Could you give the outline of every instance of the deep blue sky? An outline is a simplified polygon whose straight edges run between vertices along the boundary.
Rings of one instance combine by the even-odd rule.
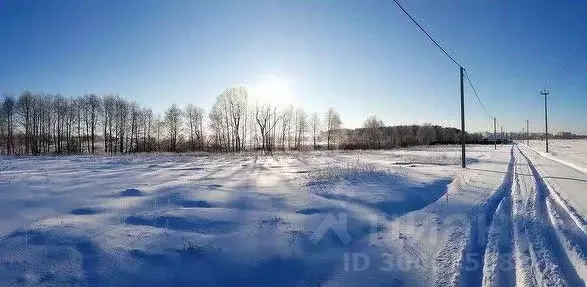
[[[339,110],[345,127],[357,127],[370,114],[379,115],[387,124],[418,123],[426,122],[454,126],[459,126],[458,69],[439,51],[395,5],[392,0],[228,1],[90,0],[86,1],[68,0],[0,0],[0,92],[15,94],[27,90],[72,96],[87,93],[116,93],[159,111],[171,104],[193,103],[207,109],[224,88],[241,83],[255,83],[272,76],[287,80],[297,103],[310,112],[324,112],[330,105]],[[549,119],[553,131],[570,130],[587,134],[587,2],[578,0],[562,1],[531,0],[404,1],[404,5],[467,69],[490,113],[496,115],[506,130],[520,131],[528,118],[536,128],[543,123],[543,101],[537,92],[548,84],[552,91]],[[491,121],[485,117],[471,90],[467,89],[466,101],[468,130],[491,130]]]

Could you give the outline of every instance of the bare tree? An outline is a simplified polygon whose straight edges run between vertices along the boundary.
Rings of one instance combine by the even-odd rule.
[[[317,136],[319,135],[320,131],[320,119],[317,113],[313,113],[310,119],[310,124],[312,132],[313,146],[314,149],[318,148],[317,147]]]
[[[17,105],[18,109],[18,118],[19,122],[23,127],[25,132],[24,136],[25,144],[25,154],[29,154],[31,150],[31,141],[32,119],[33,101],[33,97],[31,93],[26,91],[19,96]]]
[[[209,118],[210,128],[213,132],[211,139],[213,142],[213,149],[222,149],[224,145],[224,133],[222,132],[223,126],[223,118],[220,109],[216,103],[212,108],[209,114]]]
[[[102,106],[102,103],[100,98],[94,94],[90,94],[86,100],[89,116],[90,137],[91,141],[91,153],[94,154],[95,152],[96,130]]]
[[[134,152],[138,151],[138,142],[139,128],[142,126],[138,123],[141,117],[140,113],[140,109],[136,103],[132,102],[131,104],[130,102],[130,138],[129,143],[130,141],[129,148],[128,148],[130,152]]]
[[[56,119],[54,129],[53,127],[54,134],[53,132],[54,142],[54,148],[56,153],[61,154],[63,151],[62,145],[63,141],[63,137],[64,125],[66,117],[67,107],[67,101],[59,94],[54,97],[53,105],[53,110]]]
[[[73,152],[74,148],[73,135],[75,127],[76,111],[75,106],[74,108],[75,103],[70,99],[66,99],[64,107],[65,108],[64,112],[65,116],[65,131],[66,147],[66,151],[68,154]]]
[[[119,153],[125,153],[125,137],[127,128],[127,124],[129,105],[125,100],[119,97],[116,97],[115,104],[115,114],[114,118],[115,122],[114,122],[116,133],[116,139]]]
[[[211,121],[211,126],[215,132],[214,137],[216,144],[223,143],[224,149],[228,151],[241,151],[246,140],[246,132],[247,106],[248,92],[246,87],[241,86],[239,87],[229,88],[222,92],[217,98],[210,112],[209,117]]]
[[[151,144],[152,140],[151,139],[151,133],[153,125],[153,113],[151,109],[147,108],[145,109],[144,109],[142,113],[144,118],[143,121],[144,128],[143,129],[143,150],[148,152],[152,150]]]
[[[190,104],[185,107],[185,114],[187,118],[187,122],[186,122],[189,132],[188,136],[190,143],[190,148],[193,152],[197,148],[201,150],[203,143],[203,122],[202,124],[203,118],[203,110],[191,104]]]
[[[115,127],[114,123],[115,119],[115,115],[116,97],[113,95],[108,95],[103,98],[102,121],[103,132],[104,142],[104,151],[112,153],[114,152],[113,141],[113,131]]]
[[[163,132],[165,127],[165,123],[162,119],[160,113],[155,116],[154,124],[154,128],[156,145],[156,149],[157,151],[161,151],[162,149],[161,144],[161,140]]]
[[[368,147],[372,149],[376,149],[381,147],[382,132],[382,128],[384,125],[383,121],[379,120],[376,116],[371,116],[364,122],[363,126],[365,130],[366,136],[368,143]]]
[[[242,86],[240,87],[232,88],[227,90],[224,95],[227,107],[230,115],[233,134],[232,137],[234,140],[234,148],[236,151],[240,151],[242,147],[241,136],[241,124],[242,120],[246,117],[246,110],[247,104],[246,100],[248,96],[247,88]]]
[[[335,133],[342,127],[342,122],[338,113],[331,107],[327,112],[326,115],[326,119],[325,121],[327,129],[327,148],[331,150],[331,142],[333,142],[335,137]]]
[[[14,153],[14,149],[15,145],[14,140],[14,122],[15,106],[16,106],[14,98],[10,96],[5,96],[2,102],[1,112],[2,126],[2,132],[4,140],[5,154],[9,154]]]
[[[266,152],[269,141],[268,143],[268,136],[269,138],[268,132],[270,123],[271,113],[271,107],[268,105],[256,105],[255,110],[255,119],[258,125],[260,133],[262,146],[262,150]]]
[[[299,150],[302,148],[303,142],[305,135],[307,127],[307,116],[304,110],[301,107],[296,110],[295,125],[295,136],[294,143],[296,149]]]
[[[82,120],[83,110],[85,109],[84,104],[83,98],[75,98],[71,100],[71,104],[70,108],[72,113],[73,123],[74,127],[77,131],[77,136],[75,140],[73,138],[72,140],[76,146],[72,146],[73,152],[80,153],[82,152]]]
[[[294,111],[293,105],[290,105],[288,108],[284,109],[282,117],[282,147],[284,151],[286,148],[285,142],[287,138],[288,145],[288,148],[292,149],[291,148],[291,124],[293,119]]]
[[[179,132],[180,134],[182,112],[176,105],[172,105],[165,113],[165,122],[167,126],[167,130],[169,134],[170,144],[170,150],[174,152],[177,151],[177,147]]]

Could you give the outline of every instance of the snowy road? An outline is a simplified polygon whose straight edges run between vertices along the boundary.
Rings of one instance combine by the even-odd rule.
[[[429,147],[390,151],[296,153],[272,156],[246,155],[208,156],[163,155],[159,156],[4,158],[0,167],[0,286],[37,285],[120,286],[153,285],[226,286],[230,285],[283,286],[524,286],[583,286],[587,276],[587,238],[585,230],[584,175],[574,173],[565,166],[518,146],[471,146],[468,153],[468,169],[460,169],[459,147]]]

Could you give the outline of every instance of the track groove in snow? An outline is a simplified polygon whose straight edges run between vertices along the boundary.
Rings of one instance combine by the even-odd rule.
[[[529,242],[531,242],[534,268],[540,276],[537,280],[549,286],[585,286],[584,278],[587,267],[584,250],[586,239],[585,233],[576,223],[561,203],[555,199],[556,195],[552,192],[532,162],[522,151],[518,149],[526,161],[534,183],[534,202],[529,202],[532,222],[529,227],[531,228]]]
[[[483,279],[482,286],[513,286],[515,281],[514,264],[512,254],[513,245],[512,234],[512,204],[511,195],[507,194],[501,201],[496,211],[495,215],[489,228],[488,241],[483,262]]]
[[[525,175],[521,170],[528,167],[520,163],[520,159],[516,163],[514,178],[515,187],[512,191],[512,198],[513,208],[512,212],[513,230],[513,241],[514,245],[513,255],[515,267],[515,280],[517,286],[538,286],[532,265],[533,252],[530,247],[529,234],[529,223],[532,217],[527,213],[527,207],[531,205],[528,198],[533,198],[530,193],[534,190],[532,186],[528,187],[532,182],[528,183],[527,177],[530,175],[528,171]]]
[[[515,161],[513,146],[510,150],[510,157],[507,170],[505,176],[501,185],[487,201],[484,205],[480,206],[480,212],[476,213],[470,218],[471,222],[471,227],[463,255],[460,268],[459,286],[481,286],[483,282],[483,278],[489,276],[488,274],[484,276],[484,268],[487,248],[490,237],[492,223],[502,201],[511,193],[511,189],[513,182],[513,173]],[[497,262],[497,254],[491,254],[489,255],[497,266],[494,269],[506,263]],[[490,251],[498,251],[491,249],[496,245],[491,245]],[[504,272],[503,277],[509,277]],[[495,259],[493,259],[493,255],[495,255]]]
[[[495,192],[481,208],[476,217],[471,217],[471,227],[461,258],[460,274],[455,284],[461,286],[585,286],[587,267],[586,253],[587,245],[587,236],[568,207],[548,185],[530,159],[518,148],[512,147],[510,161],[501,186]]]

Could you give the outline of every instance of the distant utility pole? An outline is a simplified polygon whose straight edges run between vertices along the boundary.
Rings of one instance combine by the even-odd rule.
[[[548,96],[550,92],[546,89],[545,89],[540,92],[540,95],[544,96],[544,102],[545,120],[545,136],[546,148],[546,152],[547,154],[549,150],[548,141],[548,122],[547,103],[547,96]]]
[[[529,147],[529,139],[530,135],[529,130],[529,120],[526,120],[526,134],[527,144]]]
[[[503,145],[504,137],[503,126],[500,126],[500,137],[501,145]]]
[[[494,148],[496,151],[496,120],[495,116],[493,120],[494,126],[493,140],[494,142]]]
[[[466,161],[465,142],[466,138],[465,133],[465,116],[464,95],[464,69],[461,65],[460,68],[460,84],[461,106],[461,127],[462,135],[461,133],[462,153],[462,168],[466,168]]]

